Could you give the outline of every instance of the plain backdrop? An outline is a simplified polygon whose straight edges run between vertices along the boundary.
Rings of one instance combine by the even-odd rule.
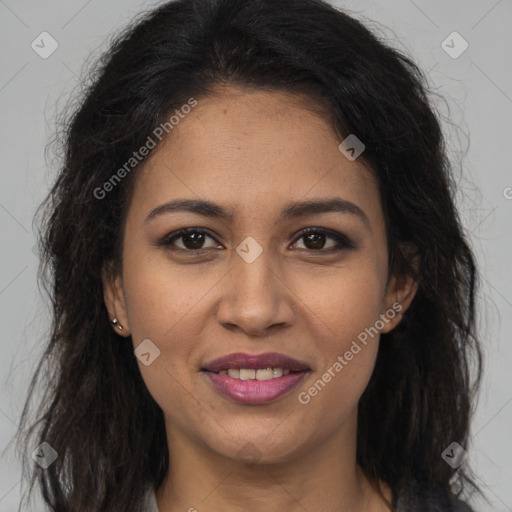
[[[449,143],[450,154],[456,164],[459,208],[482,272],[482,284],[479,311],[485,358],[484,379],[473,426],[469,458],[491,503],[471,502],[476,511],[512,511],[512,380],[511,376],[512,354],[512,277],[509,264],[512,260],[512,178],[510,158],[512,114],[512,0],[385,0],[344,1],[332,2],[348,10],[389,42],[412,56],[427,73]],[[161,3],[132,0],[69,0],[65,2],[46,0],[0,0],[0,133],[1,149],[0,226],[1,238],[0,271],[1,350],[0,355],[0,512],[16,511],[24,485],[12,443],[28,384],[49,327],[49,308],[37,285],[37,267],[33,215],[55,177],[56,170],[45,157],[45,148],[55,131],[55,116],[65,104],[70,93],[78,89],[86,58],[104,48],[110,35],[128,23],[135,14]],[[52,49],[52,44],[59,47],[49,56],[42,58],[41,54]],[[34,45],[44,37],[45,44]],[[33,510],[43,510],[36,503]],[[35,448],[26,446],[28,454]]]

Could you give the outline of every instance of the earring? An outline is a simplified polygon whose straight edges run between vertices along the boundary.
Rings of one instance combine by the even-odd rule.
[[[123,330],[123,326],[121,325],[117,319],[118,318],[113,318],[115,319],[112,319],[111,323],[116,326],[119,330]]]

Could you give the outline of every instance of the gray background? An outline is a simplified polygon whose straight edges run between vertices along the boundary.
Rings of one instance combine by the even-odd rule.
[[[512,278],[509,268],[512,245],[510,222],[512,214],[512,178],[510,158],[512,107],[512,0],[408,0],[376,1],[336,1],[372,27],[371,19],[387,27],[377,29],[382,37],[412,55],[429,76],[432,88],[448,101],[436,100],[450,144],[450,155],[463,164],[463,172],[457,175],[459,207],[482,271],[482,292],[479,304],[482,336],[486,361],[484,381],[473,426],[472,444],[469,457],[492,504],[471,502],[477,511],[512,511],[512,505],[512,390],[511,381],[512,347],[509,334],[512,328]],[[126,24],[137,13],[160,3],[131,0],[72,0],[65,2],[42,0],[0,0],[0,138],[2,146],[0,202],[0,224],[1,236],[0,273],[1,348],[0,359],[0,512],[17,510],[20,492],[24,487],[12,443],[30,375],[41,352],[42,341],[49,328],[49,307],[39,293],[36,280],[38,259],[33,250],[35,239],[32,218],[55,176],[55,169],[44,157],[45,146],[55,130],[55,115],[64,105],[70,93],[78,89],[83,64],[91,52],[104,48],[109,35]],[[448,55],[440,44],[455,30],[469,43],[469,48],[456,59]],[[44,30],[58,42],[58,49],[44,60],[30,46]],[[456,51],[461,44],[447,40]],[[25,447],[30,452],[36,447]]]

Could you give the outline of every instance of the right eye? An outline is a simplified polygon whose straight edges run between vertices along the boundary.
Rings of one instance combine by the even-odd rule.
[[[164,246],[170,250],[176,250],[186,252],[194,252],[218,248],[219,244],[215,240],[208,232],[202,229],[194,228],[186,228],[165,236],[162,240],[158,242],[158,245]],[[205,242],[208,238],[216,243],[208,247],[204,247]],[[179,242],[181,246],[175,244]]]

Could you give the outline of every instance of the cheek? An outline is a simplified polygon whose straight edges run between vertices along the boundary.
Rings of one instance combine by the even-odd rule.
[[[188,318],[201,308],[201,299],[219,280],[222,276],[216,271],[204,271],[195,269],[191,266],[180,267],[167,260],[160,254],[153,254],[147,253],[139,256],[127,256],[126,261],[126,278],[124,284],[126,295],[126,302],[127,312],[133,337],[136,342],[146,338],[154,339],[163,344],[167,343],[177,336],[173,333],[179,332],[179,336],[189,333],[191,325],[183,326],[188,323]]]
[[[189,396],[190,376],[197,372],[197,357],[194,352],[209,316],[205,308],[207,301],[203,299],[206,293],[214,287],[221,277],[217,272],[198,272],[189,267],[179,270],[167,262],[162,263],[162,257],[157,258],[147,254],[142,257],[128,255],[125,261],[125,275],[124,286],[126,297],[126,308],[135,349],[144,340],[148,339],[157,347],[159,354],[148,367],[138,360],[142,376],[151,395],[164,410],[184,410],[178,405],[183,404],[189,409],[193,408]]]
[[[150,260],[127,258],[125,262],[124,284],[126,308],[134,349],[149,340],[154,346],[150,365],[145,365],[142,360],[138,360],[140,371],[150,393],[159,405],[163,406],[169,394],[176,396],[174,389],[177,385],[175,377],[182,366],[176,362],[186,359],[187,344],[181,343],[184,332],[188,332],[183,325],[191,308],[192,293],[177,277],[169,280],[168,271],[156,265],[152,265]]]
[[[324,276],[318,276],[303,282],[302,288],[298,295],[303,298],[310,311],[311,318],[316,317],[320,320],[329,343],[330,352],[341,350],[367,328],[374,326],[381,313],[384,295],[385,282],[375,266],[360,261],[356,264],[350,265]]]
[[[130,322],[133,318],[133,338],[135,348],[142,340],[149,339],[158,348],[158,356],[147,367],[140,359],[138,362],[142,377],[149,392],[166,416],[173,424],[180,425],[186,430],[195,417],[201,417],[203,412],[194,396],[194,390],[191,384],[191,375],[197,372],[194,355],[194,348],[202,330],[201,321],[201,310],[199,306],[193,307],[178,289],[166,287],[163,291],[160,287],[162,283],[152,285],[148,283],[144,290],[131,304]],[[196,295],[194,303],[198,300]]]
[[[322,354],[321,363],[315,372],[299,402],[313,410],[327,411],[326,419],[331,418],[334,422],[339,421],[356,405],[372,374],[379,346],[379,325],[384,289],[384,284],[378,273],[372,266],[361,265],[359,269],[351,266],[331,276],[328,284],[310,295],[309,308],[321,317],[322,331],[316,333],[317,353]]]

